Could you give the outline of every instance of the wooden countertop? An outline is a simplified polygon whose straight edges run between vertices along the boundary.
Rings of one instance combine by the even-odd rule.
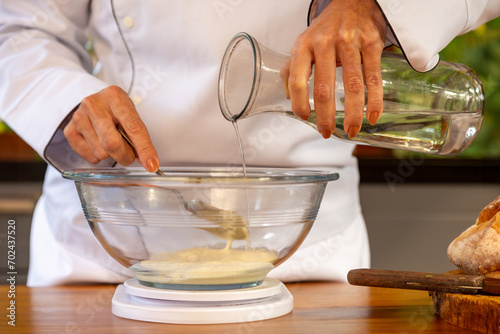
[[[434,315],[432,301],[427,292],[352,286],[346,283],[314,282],[287,284],[287,287],[294,297],[294,309],[292,313],[278,318],[258,322],[212,325],[176,325],[142,322],[115,317],[111,312],[111,301],[116,285],[94,285],[39,288],[28,288],[24,286],[16,286],[15,297],[16,310],[15,327],[9,326],[6,311],[10,299],[8,298],[9,286],[4,285],[0,286],[1,314],[0,333],[7,333],[151,333],[192,333],[217,334],[278,333],[298,333],[302,334],[323,333],[396,333],[402,334],[417,333],[477,333],[451,326]]]

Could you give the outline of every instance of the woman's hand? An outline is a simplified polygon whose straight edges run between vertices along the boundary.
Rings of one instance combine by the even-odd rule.
[[[310,113],[310,109],[307,83],[310,77],[313,64],[315,73],[314,86],[314,103],[318,130],[324,138],[329,138],[335,129],[335,71],[337,66],[342,66],[345,95],[345,112],[344,129],[351,139],[357,134],[361,127],[365,102],[365,84],[368,92],[368,101],[365,115],[371,124],[375,124],[383,110],[383,95],[380,63],[386,34],[386,22],[374,0],[332,0],[323,11],[297,39],[293,48],[289,71],[288,88],[293,112],[299,117],[306,119]]]
[[[64,134],[73,150],[86,160],[94,164],[111,157],[120,164],[127,166],[134,162],[136,157],[133,150],[116,128],[119,127],[124,130],[134,145],[139,162],[150,172],[156,172],[159,167],[159,160],[158,155],[152,143],[147,130],[128,95],[120,87],[110,86],[97,93],[84,98],[64,130]]]

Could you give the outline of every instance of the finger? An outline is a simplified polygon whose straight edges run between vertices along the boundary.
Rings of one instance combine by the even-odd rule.
[[[107,153],[118,163],[122,165],[127,166],[134,162],[136,157],[134,151],[126,141],[117,130],[116,125],[113,121],[102,120],[99,125],[95,125],[97,135],[102,146]],[[92,124],[96,124],[95,122]]]
[[[86,106],[81,106],[73,115],[69,125],[73,126],[81,138],[86,142],[86,146],[91,150],[93,155],[100,161],[104,160],[109,158],[109,154],[105,151],[101,144],[93,126],[86,112],[82,110]]]
[[[81,134],[77,131],[73,124],[69,123],[64,129],[63,132],[70,146],[73,150],[75,152],[84,159],[93,164],[98,164],[101,160],[96,157]]]
[[[141,164],[150,172],[156,172],[159,168],[160,165],[158,155],[151,141],[149,134],[145,125],[141,119],[128,95],[121,93],[120,98],[113,99],[110,105],[111,111],[116,121],[126,133],[133,144],[137,153],[138,158]],[[115,133],[119,134],[115,127]]]
[[[365,94],[362,70],[361,67],[361,56],[358,49],[353,48],[344,48],[342,52],[339,53],[339,57],[342,64],[344,89],[345,95],[345,103],[344,107],[345,111],[344,126],[344,130],[350,138],[354,138],[361,128],[363,117],[363,113],[365,102]]]
[[[282,80],[283,88],[286,98],[286,99],[290,99],[290,94],[288,85],[288,81],[290,74],[290,61],[287,61],[285,65],[280,70],[280,76]]]
[[[321,49],[316,49],[315,52],[314,99],[314,104],[317,128],[324,138],[329,138],[335,129],[335,82],[336,60],[335,53],[333,47],[326,46]]]
[[[309,93],[308,82],[310,77],[313,57],[312,52],[305,47],[299,44],[298,46],[294,47],[290,61],[290,73],[288,81],[288,88],[291,101],[292,110],[295,115],[305,120],[307,120],[310,114]]]
[[[83,100],[81,106],[83,113],[87,115],[91,123],[91,127],[95,133],[99,144],[105,152],[121,165],[129,165],[135,160],[135,156],[131,148],[121,136],[117,130],[110,104],[113,100],[117,98],[116,94],[111,94],[108,88]],[[87,130],[84,137],[89,139],[89,143],[92,143],[90,130]]]
[[[382,114],[383,110],[383,91],[381,69],[381,52],[374,52],[370,50],[363,50],[362,53],[365,84],[367,88],[368,100],[366,110],[366,117],[371,125],[375,124]]]
[[[134,146],[139,162],[150,172],[156,172],[160,166],[158,155],[153,145],[146,127],[140,118],[134,118],[125,118],[119,121]]]

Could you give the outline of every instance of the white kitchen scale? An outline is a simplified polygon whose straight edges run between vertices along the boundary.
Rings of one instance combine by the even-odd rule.
[[[293,309],[293,297],[283,283],[278,280],[266,277],[262,284],[254,287],[240,289],[200,291],[159,289],[142,285],[136,278],[132,278],[117,287],[112,300],[112,313],[119,317],[142,321],[177,324],[207,324],[236,323],[257,321],[275,318],[290,313]]]

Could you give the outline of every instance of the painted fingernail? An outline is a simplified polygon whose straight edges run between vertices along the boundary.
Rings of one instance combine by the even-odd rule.
[[[349,137],[350,138],[354,138],[359,131],[360,130],[360,126],[352,126],[348,128],[346,132]]]
[[[309,118],[309,116],[303,115],[304,116],[300,116],[301,119],[305,121],[307,121]]]
[[[321,133],[322,137],[326,139],[330,138],[331,134],[331,131],[327,130],[323,130],[319,133]]]
[[[159,168],[159,163],[156,158],[151,158],[147,160],[146,166],[145,166],[148,171],[149,172],[153,173],[157,171]]]
[[[371,125],[375,125],[378,120],[379,119],[381,114],[377,112],[374,112],[370,113],[370,114],[368,118],[369,122]]]

